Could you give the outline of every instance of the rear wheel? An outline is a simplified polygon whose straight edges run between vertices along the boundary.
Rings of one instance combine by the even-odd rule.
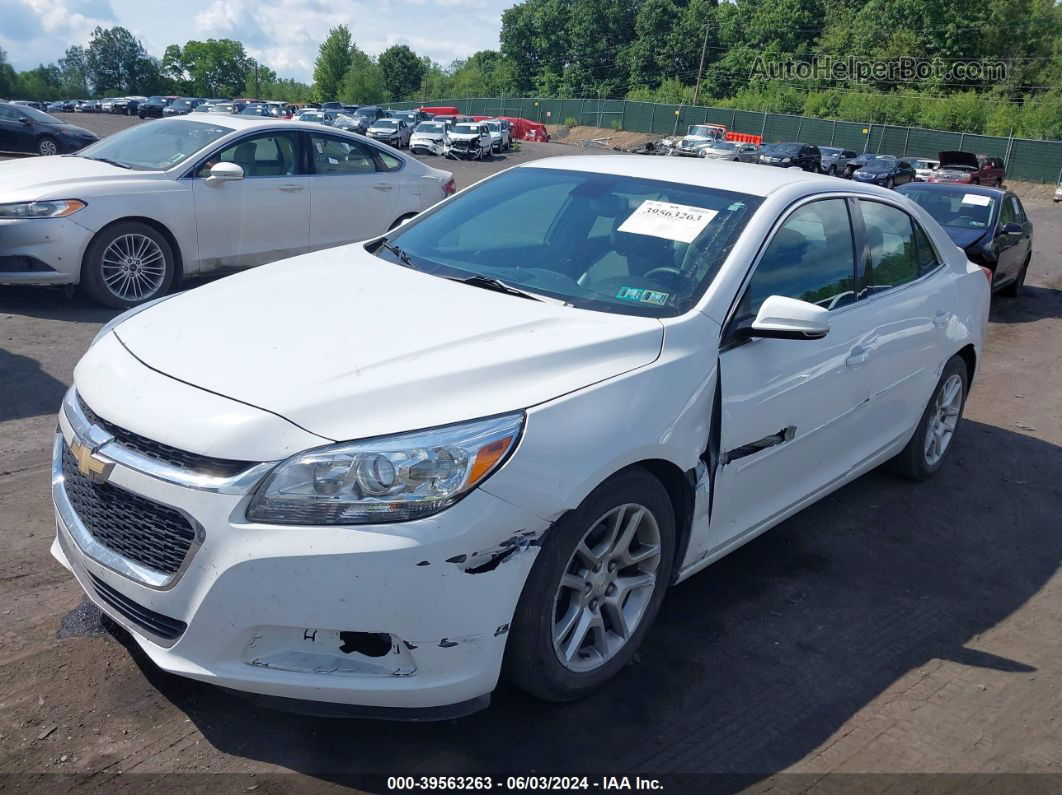
[[[176,271],[174,254],[166,238],[152,227],[141,222],[129,221],[115,224],[103,230],[91,243],[86,253],[82,268],[81,285],[91,298],[105,305],[117,308],[128,308],[164,295],[172,285]]]
[[[506,674],[517,685],[535,695],[551,701],[566,701],[582,697],[611,679],[630,661],[644,638],[661,605],[670,579],[675,545],[674,512],[667,492],[657,478],[638,466],[620,472],[593,491],[580,506],[550,530],[525,585],[515,614],[506,659]]]
[[[967,393],[968,375],[966,364],[962,357],[955,355],[947,362],[932,396],[911,439],[901,453],[887,463],[886,467],[895,474],[914,480],[927,480],[939,471],[952,447],[952,443],[960,423]]]
[[[1002,186],[1002,180],[1001,178],[997,178],[994,182],[993,186],[996,188],[1001,188]]]
[[[42,136],[38,141],[37,146],[38,154],[42,156],[52,156],[58,154],[58,145],[54,138],[47,136]]]

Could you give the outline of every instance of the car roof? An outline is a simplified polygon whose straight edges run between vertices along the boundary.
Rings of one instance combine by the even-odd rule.
[[[862,192],[861,186],[826,175],[817,175],[797,169],[787,169],[732,162],[714,162],[708,167],[691,169],[686,159],[678,158],[644,157],[628,155],[603,155],[599,156],[570,156],[542,159],[519,165],[518,168],[548,168],[606,174],[664,181],[749,194],[764,197],[781,188],[802,182],[808,183],[818,190],[829,189]]]

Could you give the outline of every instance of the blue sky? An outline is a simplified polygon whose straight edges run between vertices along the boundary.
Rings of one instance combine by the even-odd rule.
[[[8,61],[21,70],[57,60],[71,44],[86,44],[94,26],[123,25],[139,38],[151,54],[160,57],[168,43],[182,44],[189,39],[230,38],[242,41],[250,54],[276,70],[282,76],[309,81],[319,44],[331,26],[342,23],[350,28],[358,46],[373,55],[394,44],[407,44],[418,53],[445,64],[481,49],[497,48],[501,12],[516,0],[248,0],[184,0],[180,2],[153,0],[0,0],[0,47],[7,52]]]

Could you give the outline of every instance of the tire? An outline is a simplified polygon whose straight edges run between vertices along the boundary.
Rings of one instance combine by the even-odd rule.
[[[55,139],[50,136],[45,135],[38,139],[37,144],[37,151],[40,156],[51,156],[59,154],[58,144]]]
[[[827,174],[829,176],[836,177],[837,175],[836,170],[836,166],[831,165],[828,169]]]
[[[1002,179],[998,178],[993,182],[993,187],[997,188],[997,189],[1002,187]]]
[[[946,364],[918,425],[911,439],[902,451],[885,465],[886,469],[896,475],[918,481],[927,480],[939,471],[954,445],[954,439],[961,425],[963,411],[968,391],[969,378],[965,361],[956,354]],[[941,410],[939,404],[946,387],[953,383],[956,377],[962,386],[957,403],[957,412],[954,416],[954,425],[944,441],[944,450],[933,460],[929,454],[929,435]]]
[[[176,259],[170,244],[158,230],[141,222],[127,221],[114,224],[101,231],[89,245],[82,264],[81,285],[90,298],[102,304],[116,308],[129,308],[166,294],[174,282],[176,270]]]
[[[1021,296],[1024,291],[1024,285],[1031,258],[1029,254],[1024,262],[1021,270],[1015,280],[1000,290],[1000,294],[1007,297],[1015,298]]]
[[[886,181],[885,187],[888,189],[893,189],[895,185],[895,180],[890,176]]]
[[[641,467],[629,467],[596,488],[583,502],[550,530],[526,582],[515,613],[505,659],[505,674],[513,683],[530,693],[548,701],[569,701],[583,697],[613,678],[634,656],[654,620],[670,583],[675,547],[675,520],[671,501],[662,483]],[[632,521],[637,521],[626,545],[609,546],[607,537],[622,538]],[[617,590],[617,582],[626,581],[630,585],[636,576],[647,583],[639,588]],[[622,625],[627,628],[625,641],[616,632],[618,616],[629,612]],[[562,587],[563,577],[585,583],[578,588]],[[636,562],[627,566],[619,562],[624,553],[630,561],[633,544]],[[582,620],[596,620],[597,628],[587,632]],[[563,651],[558,646],[572,650],[571,656],[562,660]],[[616,531],[608,522],[617,517]],[[589,559],[599,553],[593,568]]]

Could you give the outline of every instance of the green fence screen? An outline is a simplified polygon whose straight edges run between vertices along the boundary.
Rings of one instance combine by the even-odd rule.
[[[571,118],[581,125],[665,135],[683,134],[689,125],[704,122],[723,124],[733,131],[762,135],[765,142],[797,140],[822,146],[837,146],[861,152],[889,153],[901,157],[936,159],[938,151],[963,150],[1002,157],[1005,161],[1009,178],[1054,183],[1062,178],[1062,142],[998,137],[881,124],[826,120],[793,115],[746,111],[703,106],[675,105],[612,99],[501,98],[457,98],[390,104],[392,109],[410,109],[422,106],[453,106],[466,115],[513,116],[527,118],[546,124],[562,124]]]

